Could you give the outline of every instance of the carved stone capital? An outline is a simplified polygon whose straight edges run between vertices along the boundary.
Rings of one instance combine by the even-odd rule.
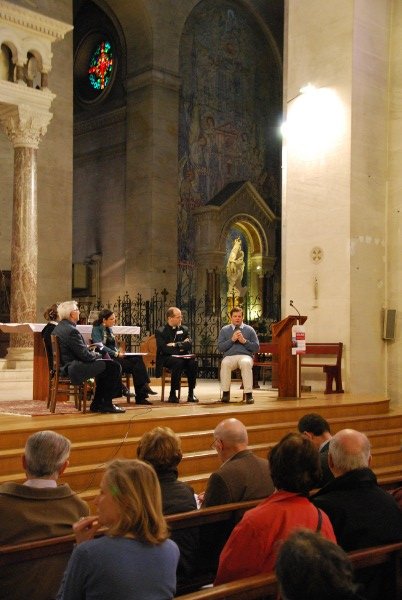
[[[52,117],[52,112],[34,111],[30,106],[22,105],[9,107],[5,110],[0,112],[0,122],[5,133],[12,143],[14,147],[30,147],[36,149],[38,148],[41,136],[46,135],[47,127]]]

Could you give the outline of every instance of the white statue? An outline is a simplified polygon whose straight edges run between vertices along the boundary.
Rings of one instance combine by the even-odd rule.
[[[228,296],[236,295],[234,297],[242,297],[246,288],[242,287],[242,280],[245,266],[244,257],[244,253],[242,249],[242,242],[239,237],[234,240],[232,249],[229,256],[226,269],[227,273],[228,287]]]

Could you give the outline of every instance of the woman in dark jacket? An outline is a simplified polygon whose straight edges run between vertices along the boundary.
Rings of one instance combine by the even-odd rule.
[[[151,464],[155,470],[161,487],[163,512],[165,515],[191,511],[197,509],[194,491],[190,486],[183,482],[178,480],[178,466],[182,458],[180,438],[169,427],[156,427],[143,435],[137,448],[137,457]],[[172,531],[171,537],[176,543],[180,550],[180,558],[177,573],[178,584],[190,583],[197,563],[196,556],[198,548],[199,534],[198,527]]]
[[[136,400],[136,404],[151,404],[148,400],[148,394],[157,394],[149,386],[150,380],[142,356],[126,356],[123,350],[119,349],[112,331],[112,328],[116,321],[115,314],[110,309],[102,309],[99,314],[98,319],[94,322],[91,336],[93,343],[102,344],[98,349],[102,354],[108,354],[112,360],[114,360],[120,364],[122,368],[122,372],[132,374],[133,378]],[[122,390],[122,395],[128,396],[129,392],[126,388]]]

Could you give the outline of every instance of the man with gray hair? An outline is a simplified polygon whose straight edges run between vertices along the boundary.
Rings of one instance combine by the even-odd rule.
[[[200,494],[199,498],[203,507],[255,499],[264,498],[272,494],[274,487],[269,471],[268,461],[255,455],[248,448],[248,431],[242,422],[234,418],[229,418],[220,422],[214,430],[214,441],[212,446],[216,451],[222,464],[218,470],[211,474],[204,494]]]
[[[317,492],[312,498],[313,503],[329,516],[339,545],[346,551],[361,549],[373,546],[402,541],[402,514],[394,498],[378,486],[376,476],[370,468],[372,460],[369,440],[365,434],[352,429],[343,429],[332,437],[329,444],[328,463],[335,478]],[[371,571],[359,576],[360,580],[364,585],[367,598],[377,598],[377,593],[383,593],[382,597],[386,598],[380,573]]]
[[[13,544],[61,536],[72,533],[72,525],[80,518],[89,515],[88,505],[75,494],[67,484],[58,485],[58,479],[68,467],[71,443],[67,438],[53,431],[40,431],[31,435],[27,440],[22,458],[22,463],[26,476],[26,481],[22,483],[11,482],[0,484],[0,545]],[[24,600],[28,597],[32,600],[43,600],[55,597],[68,559],[67,555],[56,555],[51,557],[22,563],[18,566],[2,567],[0,594],[0,599]]]
[[[89,350],[82,336],[76,327],[80,313],[76,301],[67,301],[58,305],[58,315],[60,320],[51,334],[58,336],[60,347],[62,373],[69,377],[74,385],[78,385],[87,379],[94,377],[96,381],[95,395],[90,407],[90,412],[103,413],[125,413],[124,409],[113,404],[112,399],[121,396],[121,367],[116,361],[105,360],[95,352]]]

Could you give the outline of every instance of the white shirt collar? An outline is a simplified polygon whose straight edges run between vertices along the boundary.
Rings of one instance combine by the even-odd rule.
[[[53,479],[29,479],[23,484],[30,487],[39,488],[53,488],[57,487],[57,482]]]

